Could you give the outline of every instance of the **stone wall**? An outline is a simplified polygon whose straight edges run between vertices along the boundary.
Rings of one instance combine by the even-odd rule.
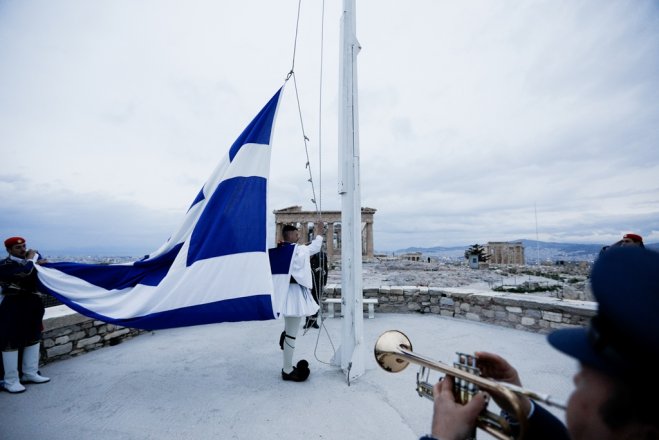
[[[375,313],[428,313],[476,321],[539,333],[548,333],[555,329],[587,326],[590,319],[596,312],[596,303],[587,301],[569,300],[532,295],[469,290],[458,288],[450,288],[407,286],[383,286],[375,288],[363,288],[363,298],[378,298],[378,303],[375,307]],[[328,298],[341,298],[341,285],[326,285],[325,292]]]
[[[582,326],[586,326],[596,310],[596,304],[588,301],[565,300],[539,296],[486,291],[478,292],[467,289],[408,286],[383,286],[376,288],[364,288],[364,298],[378,298],[378,304],[374,306],[376,313],[411,313],[434,314],[488,323],[532,332],[547,333],[555,329]],[[118,344],[123,340],[146,332],[118,326],[83,316],[63,305],[46,308],[41,357],[42,364],[74,356],[106,346]],[[341,298],[341,286],[332,284],[325,287],[326,297]]]
[[[66,306],[47,307],[44,319],[44,329],[41,348],[41,363],[45,364],[56,359],[63,359],[74,356],[106,346],[119,344],[123,339],[132,337],[145,332],[142,330],[132,329],[110,324],[78,314]]]

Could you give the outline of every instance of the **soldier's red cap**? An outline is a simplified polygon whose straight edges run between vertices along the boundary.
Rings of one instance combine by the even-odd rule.
[[[23,244],[26,242],[24,238],[20,237],[9,237],[11,238],[7,238],[4,242],[5,248],[9,248],[17,244]]]
[[[623,235],[623,239],[630,239],[635,242],[642,243],[643,241],[642,237],[639,235],[631,233],[630,233]]]

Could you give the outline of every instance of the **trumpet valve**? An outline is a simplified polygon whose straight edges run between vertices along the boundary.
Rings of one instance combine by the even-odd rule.
[[[470,401],[473,396],[479,392],[478,386],[462,378],[455,378],[455,395],[458,396],[460,403],[465,404]],[[480,376],[481,374],[480,370],[476,365],[476,359],[474,355],[466,353],[456,352],[457,358],[453,365],[453,366],[458,369],[474,375]]]
[[[434,400],[434,396],[433,385],[429,381],[430,370],[421,365],[417,373],[417,384],[416,391],[420,397],[425,397],[431,400]]]

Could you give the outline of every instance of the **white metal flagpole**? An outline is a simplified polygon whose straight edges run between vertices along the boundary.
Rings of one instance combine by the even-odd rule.
[[[341,366],[349,382],[364,374],[363,311],[362,272],[361,207],[360,185],[357,74],[357,56],[361,48],[356,37],[355,0],[344,0],[341,27],[340,79],[339,90],[340,101],[339,114],[339,164],[340,168],[339,189],[342,200],[341,248],[342,300],[343,317],[341,345],[335,356],[333,363]]]

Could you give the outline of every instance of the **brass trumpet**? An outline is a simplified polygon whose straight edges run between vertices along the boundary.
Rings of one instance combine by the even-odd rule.
[[[513,440],[523,438],[526,426],[526,415],[522,412],[521,397],[524,396],[557,408],[565,409],[565,404],[556,400],[548,394],[537,393],[518,386],[481,377],[473,356],[459,353],[460,361],[451,366],[413,352],[411,342],[407,336],[401,332],[396,330],[385,331],[377,340],[374,349],[374,353],[377,363],[386,371],[396,373],[406,368],[410,362],[420,365],[420,369],[417,375],[417,391],[420,396],[433,400],[433,386],[428,380],[429,370],[436,370],[455,378],[455,390],[456,400],[464,404],[481,389],[507,402],[506,408],[519,423],[519,429],[515,433],[508,419],[487,410],[483,411],[477,421],[477,427],[487,432],[496,438],[502,440]]]

